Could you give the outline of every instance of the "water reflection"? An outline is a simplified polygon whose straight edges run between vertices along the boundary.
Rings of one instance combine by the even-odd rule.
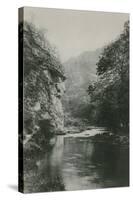
[[[57,140],[55,145],[51,152],[44,155],[39,155],[34,161],[34,168],[32,164],[31,170],[26,171],[25,183],[25,192],[39,192],[50,191],[73,190],[89,189],[122,186],[128,186],[129,182],[128,178],[129,176],[128,171],[128,147],[122,146],[117,145],[109,142],[110,141],[98,140],[93,139],[90,137],[86,137],[86,134],[81,134],[76,137],[71,135],[66,137],[62,136],[57,136]],[[91,135],[91,130],[89,132]],[[93,131],[94,134],[94,128]]]
[[[82,139],[76,138],[65,138],[64,153],[63,179],[65,184],[66,190],[92,189],[97,188],[113,187],[122,186],[128,186],[128,149],[115,145],[101,141],[92,141],[91,138],[86,138]]]
[[[43,155],[38,155],[38,157],[36,158],[34,158],[34,162],[32,163],[31,170],[26,170],[25,183],[24,187],[25,193],[34,192],[40,192],[57,191],[61,191],[65,190],[65,185],[64,187],[61,171],[61,167],[63,152],[63,141],[64,141],[62,136],[58,136],[60,137],[57,137],[56,143],[53,149]]]

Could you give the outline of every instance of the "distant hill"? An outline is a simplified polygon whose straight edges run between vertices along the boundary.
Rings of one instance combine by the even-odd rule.
[[[66,88],[66,92],[63,99],[63,103],[64,105],[65,111],[70,113],[75,116],[76,115],[80,115],[82,111],[82,108],[86,106],[87,103],[88,105],[89,99],[89,98],[86,91],[88,87],[88,84],[96,80],[97,77],[96,72],[96,63],[98,62],[99,56],[102,51],[102,49],[98,49],[94,51],[88,51],[84,52],[78,56],[76,57],[71,58],[67,61],[64,63],[65,73],[67,78],[65,84]]]

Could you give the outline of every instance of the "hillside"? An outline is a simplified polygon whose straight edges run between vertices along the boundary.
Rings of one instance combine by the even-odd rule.
[[[98,62],[99,56],[102,50],[103,49],[98,49],[94,51],[88,51],[84,52],[77,57],[70,58],[67,62],[64,63],[65,73],[67,78],[65,82],[66,90],[66,92],[63,99],[63,103],[65,111],[65,112],[70,114],[75,117],[76,116],[80,117],[81,114],[82,116],[82,111],[84,114],[84,110],[89,101],[88,96],[86,91],[89,84],[96,80],[97,77],[96,72],[96,63]]]

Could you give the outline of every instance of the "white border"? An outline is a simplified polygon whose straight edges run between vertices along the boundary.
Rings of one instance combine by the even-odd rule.
[[[17,11],[18,7],[27,6],[45,7],[58,8],[62,8],[83,10],[119,12],[131,13],[130,22],[131,20],[131,44],[133,40],[132,38],[133,32],[133,23],[132,0],[65,0],[13,0],[11,1],[5,0],[1,1],[0,8],[0,50],[1,50],[0,55],[1,55],[0,60],[1,61],[0,68],[0,135],[0,162],[0,199],[26,199],[30,200],[39,199],[54,199],[63,200],[74,199],[78,200],[83,198],[86,199],[93,199],[93,200],[101,198],[102,200],[106,199],[110,200],[114,199],[118,199],[123,200],[128,199],[128,200],[132,199],[133,193],[133,174],[131,170],[131,187],[127,188],[103,189],[83,191],[71,192],[63,192],[45,193],[24,195],[19,193],[13,188],[17,183],[17,113],[17,97],[17,89],[18,73],[17,69],[18,67],[17,56],[18,58],[17,49],[17,26],[18,20]],[[133,161],[132,156],[133,144],[133,136],[132,129],[133,131],[132,118],[132,108],[133,96],[131,90],[130,94],[131,98],[131,138],[131,168],[133,170]],[[133,70],[131,65],[130,68],[130,72],[131,88],[133,83]],[[132,44],[131,47],[131,54],[133,54],[133,50]],[[131,63],[133,63],[132,55],[131,58]]]

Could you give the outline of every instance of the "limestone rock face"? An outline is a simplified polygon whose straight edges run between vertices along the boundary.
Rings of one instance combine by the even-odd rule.
[[[52,51],[52,49],[45,37],[41,35],[39,31],[32,25],[25,22],[23,32],[24,30],[23,46],[24,44],[24,78],[23,87],[24,97],[23,101],[24,115],[24,143],[28,149],[32,145],[39,148],[41,143],[42,144],[48,143],[53,136],[63,131],[64,123],[64,117],[62,105],[61,98],[65,90],[64,82],[65,78],[62,66],[58,59]]]

